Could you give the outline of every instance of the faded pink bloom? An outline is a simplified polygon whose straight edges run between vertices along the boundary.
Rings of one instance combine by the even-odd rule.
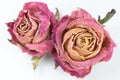
[[[29,54],[33,56],[42,56],[49,51],[50,51],[53,46],[53,42],[50,38],[50,33],[52,32],[50,32],[53,27],[56,23],[55,17],[51,11],[50,11],[45,3],[37,2],[28,2],[27,4],[26,2],[23,8],[23,10],[21,10],[17,18],[14,22],[11,22],[7,23],[7,25],[9,28],[8,30],[12,37],[11,42],[15,44],[21,48],[23,52],[27,52]]]
[[[109,33],[104,29],[102,25],[93,18],[92,19],[91,15],[82,9],[78,9],[78,10],[72,12],[71,16],[67,16],[63,17],[59,24],[54,28],[53,33],[53,38],[55,42],[55,47],[51,53],[56,62],[61,66],[63,70],[70,73],[70,74],[80,78],[84,77],[90,73],[92,66],[98,62],[104,61],[108,61],[111,58],[113,50],[113,47],[115,47],[115,43],[113,41],[110,37]]]

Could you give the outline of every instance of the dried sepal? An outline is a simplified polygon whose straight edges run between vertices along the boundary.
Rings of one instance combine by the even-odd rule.
[[[34,69],[35,71],[38,66],[39,62],[41,58],[42,57],[32,57],[31,61],[32,60],[33,69]]]
[[[56,17],[57,22],[59,22],[60,18],[60,14],[58,9],[56,7],[55,19]]]

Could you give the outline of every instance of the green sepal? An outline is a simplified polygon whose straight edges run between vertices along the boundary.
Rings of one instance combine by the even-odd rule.
[[[114,10],[113,8],[111,11],[107,13],[105,17],[104,17],[102,20],[100,16],[98,16],[98,22],[101,24],[103,24],[107,22],[113,17],[116,12],[115,8]]]
[[[38,66],[39,62],[41,58],[42,57],[32,57],[31,61],[32,60],[33,69],[34,69],[35,71]]]
[[[56,70],[58,66],[59,66],[57,62],[55,62],[55,68]]]
[[[56,17],[57,22],[59,22],[60,18],[60,14],[58,9],[56,7],[55,19]]]
[[[8,39],[8,40],[11,44],[16,45],[16,44],[11,41],[13,40]]]

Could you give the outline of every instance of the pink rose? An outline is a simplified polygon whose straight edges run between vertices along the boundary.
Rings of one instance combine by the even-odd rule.
[[[103,26],[93,18],[92,19],[91,15],[82,9],[78,9],[78,10],[72,12],[71,16],[67,16],[63,17],[59,24],[58,24],[56,28],[54,28],[53,33],[53,38],[55,42],[55,47],[51,53],[56,62],[61,66],[63,70],[70,73],[70,74],[80,78],[84,77],[90,73],[92,66],[98,62],[104,61],[108,61],[111,58],[113,50],[113,47],[115,47],[115,44],[111,38],[109,34],[106,30],[104,30]]]
[[[42,56],[49,51],[50,51],[53,46],[53,42],[50,38],[50,36],[51,30],[56,23],[55,17],[51,11],[50,11],[45,3],[37,2],[28,2],[27,4],[26,2],[23,8],[23,10],[21,10],[17,18],[14,22],[11,22],[7,23],[7,25],[9,28],[8,30],[12,37],[11,42],[15,44],[21,48],[23,52],[27,52],[29,54],[33,56]]]

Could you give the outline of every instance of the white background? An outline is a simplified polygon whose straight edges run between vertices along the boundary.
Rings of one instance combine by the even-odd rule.
[[[21,53],[23,52],[16,46],[9,43],[7,39],[9,39],[11,38],[8,32],[7,31],[7,25],[6,27],[5,23],[11,21],[16,18],[19,12],[22,8],[25,2],[27,2],[30,0],[1,0],[0,5],[0,80],[120,80],[120,0],[37,0],[39,1],[47,3],[49,9],[55,13],[55,8],[58,8],[62,16],[66,14],[70,14],[71,12],[79,7],[84,9],[90,13],[93,17],[97,19],[98,15],[101,15],[103,18],[107,12],[114,8],[115,10],[116,8],[116,13],[114,17],[107,23],[104,25],[106,25],[105,29],[109,32],[114,41],[116,42],[117,46],[114,50],[113,56],[112,56],[111,60],[107,62],[103,62],[95,65],[92,69],[91,73],[89,75],[82,79],[78,79],[78,78],[72,76],[65,72],[59,67],[55,70],[54,67],[54,62],[52,58],[48,55],[45,56],[40,62],[40,64],[36,71],[33,70],[31,62],[31,56],[25,53]]]

